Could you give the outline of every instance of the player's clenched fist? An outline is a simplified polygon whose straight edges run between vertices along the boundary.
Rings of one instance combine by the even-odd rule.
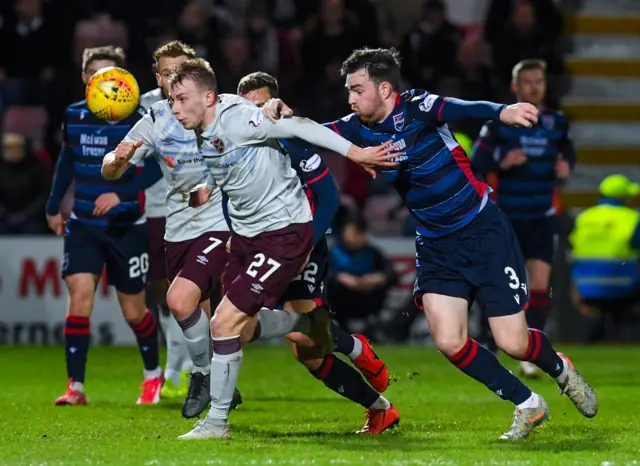
[[[293,116],[293,110],[289,107],[280,99],[276,98],[272,98],[265,103],[262,108],[263,113],[267,116],[268,119],[274,122],[283,117],[289,117]]]
[[[534,105],[527,103],[518,103],[505,107],[500,114],[500,121],[505,124],[513,126],[530,127],[534,126],[537,123],[539,110]]]
[[[133,156],[137,148],[141,147],[144,141],[128,142],[123,141],[119,143],[114,152],[115,159],[116,163],[121,164],[128,163]]]

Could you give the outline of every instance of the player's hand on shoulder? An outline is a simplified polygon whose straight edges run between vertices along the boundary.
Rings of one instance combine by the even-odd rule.
[[[519,166],[527,162],[527,158],[526,153],[521,149],[511,149],[506,155],[500,162],[500,168],[503,170],[507,170],[515,166]]]
[[[513,126],[530,127],[534,126],[537,122],[539,110],[536,107],[528,103],[518,103],[508,106],[503,109],[500,114],[500,121],[505,124]]]
[[[60,213],[55,215],[46,215],[48,226],[56,235],[60,236],[64,234],[66,224],[65,220]]]
[[[133,156],[137,148],[141,147],[143,145],[143,141],[129,142],[121,141],[116,148],[114,152],[116,164],[117,162],[119,164],[128,163]]]
[[[398,161],[393,160],[404,155],[398,151],[398,145],[391,140],[379,145],[362,148],[352,144],[347,154],[347,158],[363,166],[367,172],[375,178],[376,176],[375,167],[392,167],[398,165]]]
[[[274,123],[282,117],[289,117],[293,116],[293,110],[288,106],[280,99],[276,98],[272,98],[263,105],[262,110],[266,117]]]
[[[110,193],[103,193],[96,199],[93,214],[95,216],[99,216],[106,215],[109,211],[121,203],[119,196],[113,192]]]

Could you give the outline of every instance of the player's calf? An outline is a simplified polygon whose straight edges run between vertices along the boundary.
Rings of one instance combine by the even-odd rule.
[[[201,291],[198,285],[183,277],[176,277],[172,283],[167,295],[167,303],[170,311],[176,320],[183,333],[189,353],[194,365],[193,371],[208,374],[210,370],[210,364],[211,354],[209,338],[209,317],[199,303],[201,298]]]
[[[156,317],[145,307],[145,291],[135,294],[126,294],[118,291],[118,298],[124,316],[135,334],[138,346],[143,360],[144,372],[144,380],[141,386],[141,394],[136,404],[155,404],[159,402],[162,386],[164,382],[163,373],[159,361],[158,324]]]
[[[300,333],[293,333],[286,336],[291,345],[296,359],[304,365],[314,377],[321,381],[330,389],[336,393],[362,406],[367,409],[367,421],[363,429],[358,433],[379,434],[399,423],[399,415],[396,408],[386,399],[365,382],[355,369],[337,357],[324,354],[323,349],[314,344],[308,336]]]
[[[595,393],[588,383],[575,369],[567,357],[556,352],[546,335],[541,331],[534,329],[527,329],[524,322],[524,317],[521,313],[515,315],[492,318],[492,328],[498,344],[503,350],[513,358],[533,363],[550,376],[557,382],[563,394],[567,395],[583,415],[590,418],[596,415],[598,407],[598,402]]]
[[[69,293],[69,304],[63,331],[65,343],[65,358],[68,378],[69,382],[65,394],[58,398],[54,404],[58,405],[86,405],[86,398],[84,394],[84,385],[87,357],[90,341],[90,316],[92,310],[95,286],[97,279],[93,274],[74,274],[65,278]]]
[[[516,314],[490,318],[492,332],[499,348],[514,359],[531,362],[555,379],[560,378],[564,380],[566,373],[562,360],[555,351],[546,335],[539,330],[527,328],[524,312]]]
[[[331,329],[334,339],[335,347],[335,351],[345,355],[349,358],[365,377],[375,390],[381,393],[387,389],[389,382],[389,374],[385,363],[377,356],[367,338],[362,335],[351,335],[336,323],[332,320],[331,325]]]
[[[538,396],[534,393],[507,369],[501,365],[495,356],[486,348],[467,336],[466,318],[467,301],[463,299],[431,294],[423,296],[422,301],[432,334],[439,350],[444,353],[448,360],[461,371],[483,384],[503,399],[511,401],[520,410],[538,408]],[[461,343],[461,336],[465,337]]]
[[[212,347],[213,353],[211,362],[210,391],[211,407],[204,422],[200,421],[193,430],[181,438],[229,438],[228,421],[228,414],[233,402],[238,378],[243,359],[243,353],[240,337],[246,324],[249,320],[249,316],[238,309],[225,297],[216,310],[211,322]]]

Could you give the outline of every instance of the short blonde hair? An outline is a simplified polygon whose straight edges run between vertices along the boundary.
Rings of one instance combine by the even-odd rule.
[[[217,93],[217,80],[214,72],[209,63],[205,60],[201,58],[196,58],[194,59],[190,59],[177,66],[173,73],[169,76],[169,85],[174,86],[181,83],[186,80],[192,80],[200,87],[208,90],[212,90]]]
[[[541,59],[526,59],[521,61],[515,65],[512,71],[512,80],[515,81],[518,79],[521,72],[533,70],[541,70],[545,75],[547,68],[547,64],[545,60]]]
[[[174,40],[163,45],[156,49],[153,54],[153,57],[157,67],[158,62],[161,57],[168,57],[175,58],[179,57],[184,56],[190,59],[196,58],[196,53],[194,49],[188,45],[178,40]]]

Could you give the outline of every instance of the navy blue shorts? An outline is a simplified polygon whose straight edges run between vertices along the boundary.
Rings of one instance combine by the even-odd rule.
[[[419,236],[416,239],[416,262],[417,272],[414,290],[414,301],[421,307],[422,295],[428,293],[438,294],[466,299],[470,306],[476,299],[488,317],[495,317],[516,314],[525,308],[528,301],[528,293],[525,264],[517,239],[508,219],[493,202],[489,202],[470,224],[461,230],[442,238],[427,238]]]
[[[537,259],[552,265],[555,247],[555,238],[558,232],[558,223],[555,215],[537,219],[529,220],[511,219],[511,223],[523,253],[525,260]]]
[[[328,269],[328,247],[326,238],[320,241],[314,248],[310,256],[309,261],[302,273],[296,276],[290,283],[288,289],[282,299],[283,302],[298,300],[314,300],[318,306],[326,304],[326,281]]]
[[[147,282],[147,276],[149,269],[148,242],[147,228],[146,224],[104,228],[88,225],[76,220],[70,220],[67,225],[64,243],[64,256],[62,270],[62,278],[79,273],[88,273],[98,276],[102,275],[102,270],[106,265],[106,274],[108,283],[124,294],[137,294],[145,289]]]

